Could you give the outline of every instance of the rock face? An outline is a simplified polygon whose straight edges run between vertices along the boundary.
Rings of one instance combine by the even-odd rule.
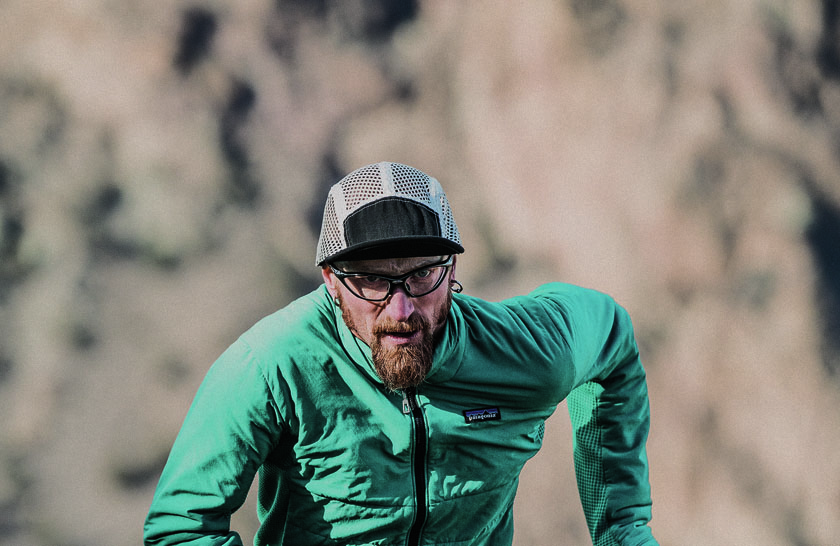
[[[5,543],[24,545],[136,545],[158,473],[202,375],[218,354],[255,320],[320,284],[313,255],[326,188],[347,171],[381,159],[409,163],[442,180],[468,250],[459,263],[459,278],[471,294],[497,300],[557,279],[612,293],[633,315],[649,377],[653,420],[649,447],[656,533],[663,544],[839,544],[840,540],[840,41],[840,10],[833,1],[658,2],[599,0],[469,3],[442,0],[181,2],[5,0],[0,21],[0,485],[0,535]],[[562,406],[549,423],[545,449],[525,468],[516,512],[518,545],[588,543],[574,482],[568,421]],[[247,542],[256,526],[252,500],[233,520]]]

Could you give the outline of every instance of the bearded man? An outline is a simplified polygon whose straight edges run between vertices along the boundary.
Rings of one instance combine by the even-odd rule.
[[[513,504],[521,468],[541,448],[544,423],[563,399],[567,399],[575,433],[574,460],[581,498],[594,545],[656,545],[649,527],[651,504],[645,444],[650,420],[645,376],[628,314],[607,295],[562,283],[545,284],[527,295],[496,303],[465,295],[455,277],[457,255],[464,252],[449,203],[438,181],[413,167],[384,161],[357,169],[334,185],[327,198],[316,260],[325,284],[256,324],[228,348],[208,371],[171,451],[146,520],[145,544],[241,545],[240,535],[230,529],[230,515],[243,504],[255,474],[259,473],[257,545],[511,545],[513,538]]]

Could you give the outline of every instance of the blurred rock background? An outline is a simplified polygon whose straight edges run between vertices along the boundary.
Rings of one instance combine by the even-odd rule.
[[[384,159],[412,164],[443,181],[468,250],[458,265],[467,292],[494,300],[522,293],[549,279],[578,283],[611,293],[632,313],[648,371],[653,418],[650,441],[655,531],[663,545],[840,545],[840,142],[840,6],[833,0],[733,0],[729,1],[557,0],[458,2],[451,0],[193,0],[3,0],[0,11],[0,543],[21,546],[136,545],[159,472],[195,390],[213,359],[252,322],[320,284],[313,254],[327,187],[353,168]],[[516,506],[517,546],[589,543],[574,483],[568,421],[563,407],[549,423],[545,448],[525,469]],[[233,519],[247,544],[257,526],[252,499]]]

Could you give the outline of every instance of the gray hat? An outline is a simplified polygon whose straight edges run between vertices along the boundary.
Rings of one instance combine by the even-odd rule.
[[[321,232],[317,248],[316,264],[320,266],[332,261],[444,255],[464,252],[458,231],[445,193],[437,180],[412,167],[397,163],[382,162],[362,167],[348,174],[331,188],[326,201]]]

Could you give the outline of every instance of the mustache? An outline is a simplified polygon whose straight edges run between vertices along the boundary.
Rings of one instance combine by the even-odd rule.
[[[391,319],[383,319],[383,321],[375,325],[372,334],[379,336],[384,334],[393,333],[401,334],[404,333],[409,333],[420,330],[427,330],[430,324],[429,321],[419,316],[413,316],[404,321],[398,321]]]

